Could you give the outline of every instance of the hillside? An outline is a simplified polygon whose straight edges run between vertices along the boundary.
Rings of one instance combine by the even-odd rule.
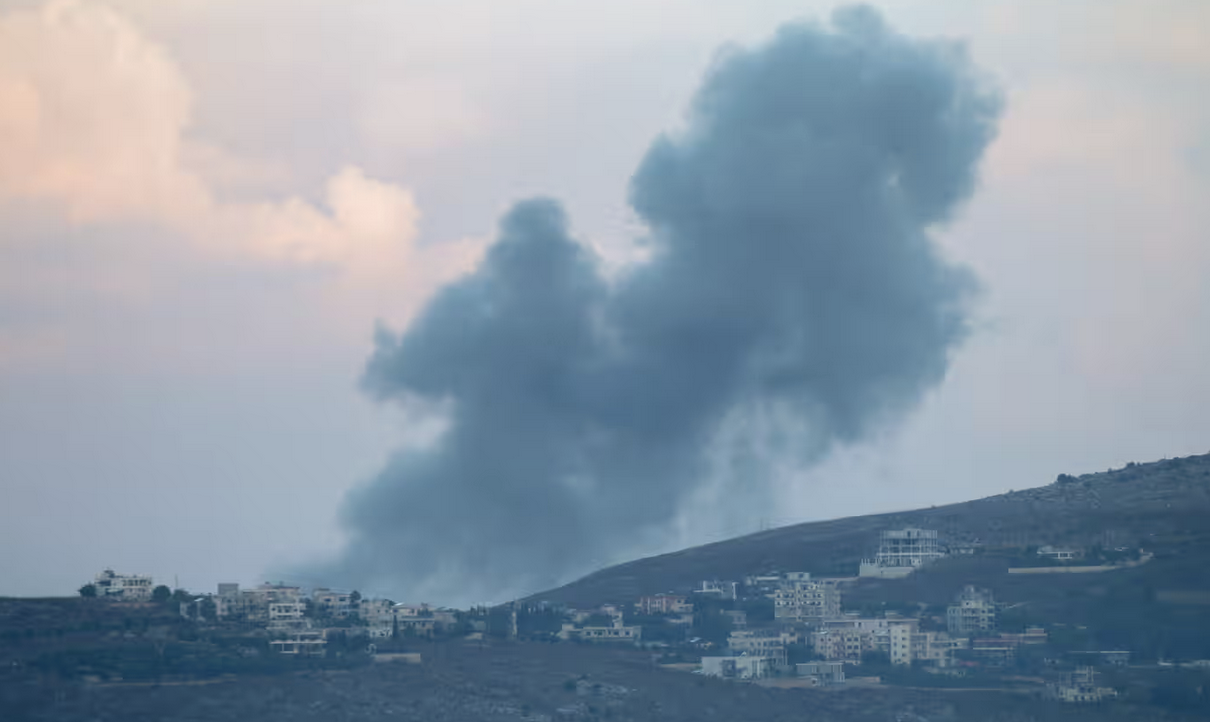
[[[606,568],[569,584],[531,597],[581,607],[632,600],[640,595],[669,591],[688,592],[704,579],[742,579],[744,575],[771,570],[808,571],[819,576],[854,576],[861,558],[873,556],[880,531],[911,526],[936,529],[948,543],[978,542],[980,554],[949,558],[904,580],[862,580],[847,593],[846,606],[911,602],[935,604],[946,603],[963,584],[974,583],[994,589],[1000,601],[1023,604],[1056,620],[1084,621],[1087,615],[1127,608],[1136,613],[1158,613],[1163,630],[1125,622],[1118,631],[1183,636],[1189,653],[1202,649],[1210,657],[1210,628],[1190,635],[1182,623],[1190,619],[1205,627],[1210,581],[1204,572],[1210,562],[1210,454],[1128,466],[1121,469],[1075,477],[1063,475],[1049,485],[952,505],[794,525]],[[1047,545],[1143,548],[1156,555],[1149,563],[1137,568],[1098,574],[1066,575],[1011,575],[1006,572],[1027,546]]]
[[[0,671],[0,717],[7,722],[93,722],[99,720],[195,721],[253,719],[265,722],[305,720],[392,720],[424,722],[532,722],[626,720],[633,722],[698,722],[702,720],[758,720],[791,722],[808,717],[819,722],[921,722],[1045,722],[1063,720],[1177,721],[1194,719],[1148,706],[1125,704],[1104,708],[1078,707],[995,691],[934,692],[897,688],[871,688],[834,692],[805,689],[778,690],[659,669],[651,664],[651,655],[634,650],[536,643],[450,643],[415,645],[426,661],[419,666],[400,663],[373,664],[343,671],[315,670],[269,675],[244,675],[184,681],[83,684],[46,677],[33,678],[11,670]]]

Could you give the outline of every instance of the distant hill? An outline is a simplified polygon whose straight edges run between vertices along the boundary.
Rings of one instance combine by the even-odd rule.
[[[880,531],[911,526],[938,530],[947,543],[978,543],[981,554],[949,558],[903,580],[862,580],[846,593],[847,605],[913,602],[943,604],[966,582],[993,588],[999,600],[1024,604],[1046,619],[1079,622],[1100,607],[1164,616],[1154,625],[1125,620],[1115,628],[1123,636],[1134,630],[1164,648],[1166,635],[1178,637],[1171,645],[1210,656],[1210,627],[1190,635],[1183,622],[1191,619],[1200,630],[1210,616],[1210,535],[1210,454],[1127,466],[1121,469],[1077,476],[1061,475],[1049,485],[952,505],[794,525],[605,568],[565,586],[530,597],[582,607],[633,600],[636,596],[666,591],[687,592],[704,579],[741,579],[749,573],[777,570],[807,571],[820,576],[855,576],[861,559],[874,555]],[[1143,548],[1156,554],[1152,562],[1134,569],[1087,575],[1009,575],[1006,570],[1027,546],[1049,545]]]

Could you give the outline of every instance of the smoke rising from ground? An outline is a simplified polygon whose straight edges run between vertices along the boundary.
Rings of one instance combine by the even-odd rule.
[[[325,582],[447,602],[488,600],[554,585],[663,532],[710,483],[725,484],[729,508],[758,508],[767,502],[772,463],[789,457],[808,464],[836,444],[855,441],[912,408],[946,373],[948,357],[967,332],[965,304],[975,284],[969,272],[944,261],[928,236],[972,192],[979,156],[992,138],[999,105],[952,43],[913,40],[895,33],[868,7],[836,12],[830,24],[790,24],[761,48],[728,50],[720,56],[694,99],[683,130],[656,139],[632,180],[630,202],[649,228],[650,260],[609,282],[593,252],[574,238],[559,202],[542,198],[519,203],[502,218],[497,239],[476,272],[442,289],[402,335],[381,331],[363,383],[381,401],[422,399],[444,405],[448,425],[432,446],[399,453],[378,476],[348,496],[342,518],[350,540],[339,558],[307,575]]]

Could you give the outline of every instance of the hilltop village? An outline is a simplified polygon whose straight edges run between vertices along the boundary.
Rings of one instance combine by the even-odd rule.
[[[855,576],[824,578],[796,571],[756,572],[737,580],[703,579],[695,589],[654,594],[584,609],[536,600],[460,611],[365,597],[353,590],[305,589],[282,583],[243,588],[236,584],[220,584],[216,592],[196,595],[155,585],[151,577],[104,572],[80,589],[81,595],[129,605],[168,605],[196,624],[235,629],[263,643],[269,654],[313,658],[355,655],[420,662],[420,655],[408,650],[420,639],[511,639],[554,643],[627,645],[649,651],[659,666],[695,674],[775,686],[804,686],[832,689],[878,686],[1025,688],[1066,703],[1099,703],[1114,699],[1119,691],[1103,680],[1104,672],[1126,670],[1133,661],[1130,649],[1088,649],[1079,642],[1079,629],[1027,621],[1010,606],[996,601],[995,590],[967,584],[945,605],[918,603],[872,609],[850,604],[845,592],[863,579],[903,579],[949,556],[980,554],[978,541],[947,545],[934,529],[885,529],[874,543],[878,552],[861,563]],[[1046,547],[1023,549],[1018,574],[1098,573],[1144,564],[1151,556],[1141,550],[1122,547],[1089,549]]]

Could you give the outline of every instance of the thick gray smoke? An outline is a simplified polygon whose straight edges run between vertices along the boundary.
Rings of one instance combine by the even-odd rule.
[[[659,535],[727,461],[771,433],[784,450],[811,450],[805,461],[839,443],[854,441],[910,408],[945,375],[949,355],[966,334],[965,302],[974,284],[970,274],[942,259],[928,236],[972,191],[979,157],[993,135],[998,106],[955,44],[915,41],[895,33],[869,8],[838,11],[830,25],[801,24],[784,27],[766,46],[723,53],[695,97],[683,131],[656,139],[631,182],[631,204],[649,227],[650,261],[608,282],[594,254],[569,234],[567,218],[556,200],[519,202],[500,222],[499,236],[478,271],[442,290],[403,335],[381,333],[364,382],[378,399],[427,399],[447,404],[449,426],[432,448],[400,454],[373,480],[348,498],[343,517],[351,542],[337,562],[317,573],[329,582],[442,600],[495,599],[563,581],[645,536]],[[731,505],[762,504],[769,472],[759,457],[742,460],[743,477],[730,479]]]

